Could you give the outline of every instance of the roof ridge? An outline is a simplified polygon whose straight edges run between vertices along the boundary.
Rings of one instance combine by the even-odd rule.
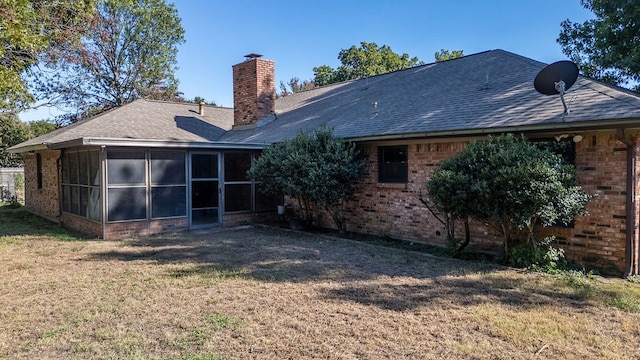
[[[594,83],[600,86],[608,88],[612,90],[617,91],[632,97],[640,98],[640,94],[633,91],[620,86],[607,83],[593,78],[588,76],[582,75],[578,75],[589,82],[585,84],[580,85],[580,87],[588,88],[598,93],[609,97],[616,100],[621,101],[630,106],[636,108],[640,110],[640,106],[634,104],[626,98],[618,97],[617,94],[613,94],[596,89],[593,85]]]
[[[515,58],[533,65],[540,66],[540,65],[545,66],[549,64],[521,55],[502,49],[495,49],[494,51],[503,53],[505,55]]]
[[[293,95],[311,92],[321,89],[325,89],[332,86],[342,85],[353,82],[357,82],[363,80],[396,73],[409,70],[428,66],[432,66],[436,64],[441,63],[452,61],[464,58],[467,58],[491,52],[498,51],[517,56],[519,55],[500,49],[495,49],[493,50],[486,50],[479,52],[467,55],[462,56],[458,58],[441,61],[440,62],[436,61],[429,63],[422,64],[402,69],[395,70],[385,73],[362,77],[361,78],[346,80],[338,82],[325,85],[319,86],[313,88],[300,91],[284,96],[277,98],[280,99],[285,98]],[[529,58],[524,57],[520,58],[527,59]]]
[[[149,99],[141,98],[134,101],[143,100],[147,102],[158,103],[160,103],[174,105],[186,105],[196,106],[200,105],[197,103],[186,101],[179,101],[161,100]],[[231,107],[227,107],[215,105],[213,105],[205,103],[204,106],[211,108],[232,109],[234,109]]]

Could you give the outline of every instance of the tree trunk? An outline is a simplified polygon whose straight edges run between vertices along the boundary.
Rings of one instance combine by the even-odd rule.
[[[465,234],[465,238],[464,242],[460,245],[456,251],[456,254],[459,254],[469,245],[470,241],[470,234],[469,219],[467,216],[464,220]]]

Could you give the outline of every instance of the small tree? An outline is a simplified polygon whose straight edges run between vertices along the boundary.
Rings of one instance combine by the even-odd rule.
[[[0,167],[10,167],[21,166],[23,163],[22,155],[18,154],[11,154],[6,150],[10,147],[16,145],[30,138],[29,127],[18,119],[14,114],[0,114]]]
[[[296,199],[304,221],[306,225],[311,225],[314,217],[314,206],[318,206],[329,212],[337,228],[342,232],[346,231],[344,219],[345,202],[355,191],[354,182],[363,175],[364,167],[364,161],[358,158],[358,153],[354,144],[348,143],[333,134],[333,131],[324,127],[320,127],[311,134],[300,132],[295,138],[269,146],[253,165],[249,172],[249,176],[260,180],[262,191],[272,194],[283,194]]]
[[[454,59],[459,58],[464,56],[464,54],[463,50],[454,50],[450,51],[445,49],[441,49],[440,51],[436,51],[434,54],[435,60],[436,62],[440,62]]]
[[[463,152],[444,161],[427,185],[431,198],[439,209],[461,219],[467,216],[489,224],[503,236],[503,249],[506,256],[510,246],[520,243],[530,246],[536,246],[533,234],[535,225],[548,226],[559,223],[569,224],[575,216],[586,213],[586,205],[590,198],[575,182],[573,167],[567,164],[558,156],[546,150],[541,149],[523,138],[517,138],[512,135],[505,135],[471,143]]]
[[[457,240],[455,234],[455,220],[459,219],[463,219],[465,228],[465,238],[463,242],[457,246],[454,253],[459,254],[470,242],[469,218],[473,212],[473,204],[469,202],[469,196],[468,185],[471,180],[468,174],[460,167],[464,164],[456,157],[454,157],[442,164],[439,170],[435,172],[425,186],[426,195],[420,194],[420,200],[445,227],[447,235],[447,240],[452,244],[456,244]]]

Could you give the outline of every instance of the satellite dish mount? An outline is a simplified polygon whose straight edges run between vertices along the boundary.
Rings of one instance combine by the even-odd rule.
[[[565,60],[553,63],[547,66],[540,71],[535,78],[534,83],[535,89],[542,94],[547,95],[553,95],[560,94],[561,99],[564,109],[563,115],[568,115],[570,111],[564,98],[566,91],[574,84],[577,79],[579,71],[577,65],[570,61]]]
[[[570,109],[567,106],[564,98],[565,90],[565,82],[562,80],[558,81],[560,82],[555,82],[554,85],[555,85],[555,89],[560,93],[561,100],[564,108],[564,113],[565,115],[570,113]]]

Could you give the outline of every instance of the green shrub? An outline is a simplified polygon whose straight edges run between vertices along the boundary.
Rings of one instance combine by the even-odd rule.
[[[528,268],[535,271],[540,271],[552,274],[557,274],[568,269],[568,265],[564,255],[564,250],[560,248],[556,248],[550,245],[554,237],[550,237],[540,242],[522,244],[511,247],[508,251],[506,257],[506,261],[513,266],[523,268]]]
[[[519,265],[542,260],[537,258],[535,241],[533,233],[536,226],[547,226],[570,223],[575,216],[586,213],[586,205],[591,197],[575,184],[575,169],[572,165],[565,163],[561,157],[547,150],[542,149],[525,139],[509,135],[494,137],[489,136],[486,140],[473,142],[460,153],[442,162],[426,186],[430,200],[441,213],[449,214],[453,219],[463,219],[469,217],[487,224],[500,233],[503,239],[503,253],[506,258],[513,258]],[[514,249],[510,248],[524,244],[529,247]],[[552,258],[558,254],[549,254]]]
[[[21,205],[16,194],[12,193],[9,189],[3,188],[0,193],[0,201],[6,204],[11,208],[17,208],[21,206]]]
[[[562,272],[562,276],[567,284],[568,285],[573,288],[578,289],[589,291],[593,290],[594,288],[593,284],[590,282],[593,277],[593,272],[591,271],[588,272],[576,270],[567,270]]]
[[[346,200],[355,193],[355,183],[364,173],[365,164],[354,144],[334,135],[332,130],[325,127],[319,127],[312,133],[301,132],[294,138],[269,146],[253,164],[248,175],[260,181],[260,190],[268,194],[289,196],[297,201],[297,209],[306,225],[311,225],[315,215],[314,211],[316,207],[322,208],[329,212],[337,227],[341,232],[345,232],[345,222]]]

